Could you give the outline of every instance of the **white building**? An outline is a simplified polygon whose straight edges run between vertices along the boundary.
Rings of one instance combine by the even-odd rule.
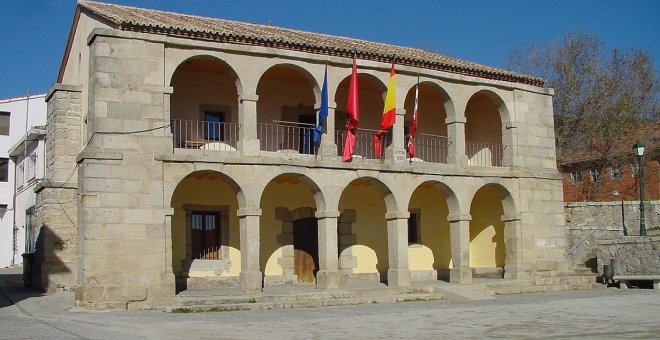
[[[35,200],[34,188],[37,182],[44,177],[44,156],[43,137],[45,133],[44,128],[46,121],[46,104],[44,94],[5,99],[0,99],[0,268],[20,264],[22,260],[21,254],[25,252],[27,239],[26,226],[33,215]]]

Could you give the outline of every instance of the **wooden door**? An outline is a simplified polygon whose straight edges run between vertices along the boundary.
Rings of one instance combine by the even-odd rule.
[[[316,218],[307,218],[298,220],[294,222],[294,258],[295,274],[297,275],[299,283],[315,283],[315,276],[319,269],[318,250],[318,226]]]

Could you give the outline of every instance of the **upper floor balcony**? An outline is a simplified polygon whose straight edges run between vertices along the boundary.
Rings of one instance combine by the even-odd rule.
[[[253,94],[245,94],[247,85],[237,86],[237,76],[234,70],[222,61],[211,57],[193,57],[180,65],[173,74],[172,85],[174,91],[170,97],[171,130],[174,148],[223,152],[245,152],[242,148],[251,147],[250,155],[258,154],[264,157],[316,157],[327,152],[320,153],[320,146],[328,147],[338,158],[342,156],[347,132],[344,126],[350,78],[350,73],[337,69],[343,75],[332,77],[336,82],[329,84],[330,114],[325,124],[326,128],[320,142],[314,140],[315,127],[318,123],[318,109],[320,101],[320,83],[308,70],[292,65],[276,65],[266,69],[253,87]],[[459,163],[471,167],[508,167],[511,163],[513,150],[510,145],[514,131],[506,127],[510,120],[501,99],[489,91],[477,91],[469,99],[462,110],[458,111],[448,93],[434,81],[424,81],[410,86],[405,96],[397,97],[397,122],[382,137],[380,151],[375,146],[375,135],[379,131],[386,90],[386,72],[382,78],[374,72],[358,73],[360,122],[355,132],[356,139],[353,160],[363,162],[381,162],[388,159],[388,150],[405,156],[411,163],[448,164]],[[418,104],[417,130],[413,139],[414,156],[408,154],[409,132],[416,100]]]

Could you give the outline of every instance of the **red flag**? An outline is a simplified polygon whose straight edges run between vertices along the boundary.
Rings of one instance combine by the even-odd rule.
[[[418,117],[418,93],[419,79],[416,87],[413,117],[412,123],[410,127],[410,133],[408,143],[408,153],[411,159],[414,157],[415,153],[414,143],[414,139],[417,127]]]
[[[356,137],[355,134],[355,130],[357,127],[359,118],[358,86],[358,79],[356,61],[354,58],[353,63],[352,72],[349,89],[347,109],[348,116],[346,137],[344,147],[342,161],[351,161],[354,150]]]
[[[382,137],[387,131],[390,128],[394,125],[396,117],[396,98],[395,65],[393,62],[392,64],[390,75],[383,113],[380,125],[380,130],[376,134],[374,138],[374,147],[376,156],[380,156],[381,152],[381,145]]]

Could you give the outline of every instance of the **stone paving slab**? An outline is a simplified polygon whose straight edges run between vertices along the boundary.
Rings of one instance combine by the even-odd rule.
[[[429,339],[450,338],[471,339],[504,338],[546,339],[565,338],[595,339],[612,338],[657,339],[660,329],[657,317],[660,312],[660,293],[656,290],[620,290],[615,288],[584,291],[553,292],[499,296],[492,300],[470,301],[437,301],[369,304],[350,306],[284,310],[242,311],[227,313],[167,313],[156,311],[110,311],[98,312],[76,311],[72,308],[73,292],[60,292],[44,295],[22,288],[16,274],[8,274],[0,268],[0,338],[15,339],[181,339],[344,339],[348,338],[369,339]]]

